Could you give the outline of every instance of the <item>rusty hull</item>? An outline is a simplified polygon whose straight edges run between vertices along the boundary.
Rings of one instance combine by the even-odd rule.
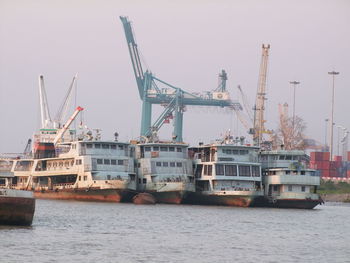
[[[35,198],[15,197],[8,197],[4,196],[4,197],[0,196],[0,224],[9,225],[19,225],[28,226],[32,224],[35,208]]]
[[[121,189],[104,189],[96,188],[98,189],[90,188],[81,188],[77,189],[71,189],[49,190],[44,190],[34,191],[34,196],[39,199],[50,199],[67,200],[90,201],[117,202],[126,202],[130,201],[135,194],[133,191]]]

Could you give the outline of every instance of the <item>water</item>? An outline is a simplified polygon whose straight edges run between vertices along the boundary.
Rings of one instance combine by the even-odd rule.
[[[0,262],[155,262],[302,262],[350,262],[350,205],[344,204],[329,203],[312,210],[278,209],[260,208],[242,208],[207,206],[173,205],[153,205],[147,206],[128,204],[102,203],[63,201],[37,200],[36,211],[32,227],[0,227]]]

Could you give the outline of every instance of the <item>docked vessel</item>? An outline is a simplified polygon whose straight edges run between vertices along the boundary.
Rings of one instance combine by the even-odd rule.
[[[188,194],[195,191],[194,178],[193,174],[192,163],[188,156],[188,145],[183,143],[173,142],[159,142],[139,142],[135,144],[135,150],[137,166],[138,186],[138,191],[152,194],[158,203],[178,204],[183,203]]]
[[[201,144],[196,147],[191,147],[189,150],[194,162],[195,172],[196,192],[189,197],[189,202],[194,204],[217,205],[248,207],[261,204],[263,199],[262,181],[261,170],[261,165],[258,161],[258,152],[259,148],[245,145],[243,137],[235,141],[231,138],[206,145]]]
[[[11,159],[0,159],[0,225],[19,225],[28,226],[32,224],[32,222],[35,210],[35,200],[32,191],[29,191],[12,189],[12,185],[14,177],[11,171],[13,160]]]
[[[35,197],[39,198],[56,199],[69,199],[89,201],[107,201],[114,202],[129,201],[136,192],[136,175],[134,169],[134,163],[131,150],[128,143],[109,141],[94,140],[82,141],[77,140],[70,142],[60,143],[55,146],[49,143],[39,143],[35,156],[39,156],[42,158],[24,159],[14,160],[13,172],[17,180],[16,188],[21,189],[33,189]]]
[[[272,151],[262,151],[260,154],[260,160],[262,164],[263,172],[263,181],[265,192],[265,205],[270,207],[287,208],[296,208],[311,209],[318,205],[324,203],[317,193],[317,188],[320,184],[320,177],[316,171],[312,169],[308,169],[308,156],[303,151],[297,150],[274,150]]]

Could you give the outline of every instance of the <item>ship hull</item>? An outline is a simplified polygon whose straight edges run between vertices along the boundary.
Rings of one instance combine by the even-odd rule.
[[[306,209],[312,209],[318,205],[323,203],[323,201],[321,200],[301,199],[278,199],[271,201],[266,201],[266,205],[267,207],[282,208],[287,208]]]
[[[0,196],[0,224],[5,225],[15,225],[28,226],[32,224],[35,208],[35,199],[33,198],[18,197]]]
[[[257,197],[250,195],[224,195],[210,194],[192,193],[188,199],[188,203],[193,204],[207,205],[211,205],[232,206],[241,207],[262,206],[261,197]]]
[[[191,191],[173,191],[151,192],[151,191],[148,193],[152,194],[155,198],[157,203],[174,204],[179,204],[184,203],[184,201],[190,192]]]
[[[48,190],[34,191],[34,196],[39,199],[51,199],[66,200],[89,201],[114,202],[131,202],[133,196],[136,194],[135,191],[126,189],[105,189],[83,188],[77,189],[70,189],[52,190]]]

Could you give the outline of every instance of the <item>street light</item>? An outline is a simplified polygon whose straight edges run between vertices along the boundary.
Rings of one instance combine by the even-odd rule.
[[[293,85],[294,90],[293,101],[293,132],[294,134],[295,118],[295,99],[296,89],[296,85],[300,84],[300,82],[296,81],[290,81],[289,83]]]
[[[338,75],[339,73],[340,72],[333,71],[332,72],[328,72],[329,75],[332,75],[333,82],[332,87],[332,92],[331,109],[330,127],[330,161],[332,161],[333,149],[333,131],[334,113],[334,103],[335,83],[335,75]]]
[[[347,129],[340,125],[335,126],[338,128],[337,139],[337,154],[339,157],[340,153],[340,132],[342,129],[344,134],[346,130]]]
[[[325,145],[324,149],[326,149],[323,151],[327,152],[328,145],[327,144],[327,128],[329,119],[327,119],[329,118],[325,119],[325,144],[323,145]]]

